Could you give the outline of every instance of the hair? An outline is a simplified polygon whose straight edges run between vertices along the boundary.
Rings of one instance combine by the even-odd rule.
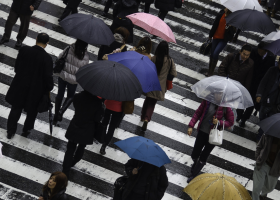
[[[163,66],[163,64],[165,56],[167,56],[169,60],[170,56],[169,55],[169,47],[167,42],[165,41],[161,41],[158,45],[155,52],[156,60],[155,64],[157,69],[157,74],[159,75]]]
[[[114,33],[118,33],[118,34],[122,35],[123,39],[124,37],[124,42],[126,43],[130,35],[129,31],[124,27],[120,27],[116,29],[115,29]]]
[[[250,45],[246,44],[242,46],[241,51],[242,53],[243,51],[244,50],[251,52],[252,51],[252,47]]]
[[[76,57],[80,60],[82,60],[84,57],[87,50],[88,43],[85,42],[79,39],[77,39],[75,43],[74,53]]]
[[[150,54],[151,52],[152,47],[152,43],[150,38],[146,36],[147,37],[144,37],[141,39],[136,47],[136,52],[141,53],[145,53]]]
[[[264,48],[266,44],[266,43],[262,41],[262,42],[259,43],[257,47],[258,47],[258,49],[266,50]]]
[[[49,35],[45,33],[39,33],[37,36],[37,43],[46,44],[49,42]]]
[[[55,178],[56,185],[51,194],[50,195],[50,200],[55,196],[53,195],[55,195],[62,190],[66,189],[66,188],[68,184],[68,180],[66,175],[62,172],[55,172],[53,173],[52,173],[49,179],[54,176]],[[48,186],[48,184],[49,180],[48,180],[43,187],[43,192],[48,191],[50,190]]]

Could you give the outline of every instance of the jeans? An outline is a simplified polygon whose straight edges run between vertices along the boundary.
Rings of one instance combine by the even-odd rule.
[[[72,98],[75,94],[77,86],[77,84],[71,84],[59,77],[58,80],[58,93],[56,97],[56,98],[61,99],[63,99],[66,87],[67,87],[67,98]]]
[[[150,97],[146,97],[146,98],[143,105],[141,113],[141,120],[147,120],[149,122],[151,119],[155,106],[157,102],[157,99],[156,99]]]
[[[204,163],[206,162],[212,150],[214,149],[215,145],[210,144],[208,141],[209,141],[209,134],[201,131],[199,131],[197,135],[193,151],[191,156],[193,160],[200,158],[200,161]]]
[[[213,39],[212,42],[211,53],[210,57],[217,60],[220,53],[225,47],[227,45],[227,41],[226,43],[223,39]]]

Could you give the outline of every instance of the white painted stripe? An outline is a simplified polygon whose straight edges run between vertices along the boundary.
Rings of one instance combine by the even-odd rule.
[[[7,197],[13,192],[17,192],[22,193],[31,197],[36,198],[38,197],[32,194],[30,194],[26,192],[10,186],[2,182],[0,182],[0,186],[1,185],[6,188],[8,189],[4,194],[2,193],[0,197],[1,198],[5,200],[9,198]]]

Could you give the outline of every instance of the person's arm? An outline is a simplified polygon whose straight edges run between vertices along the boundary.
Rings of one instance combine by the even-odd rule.
[[[172,67],[170,72],[175,78],[177,75],[177,73],[175,63],[173,59],[172,60],[172,64],[171,68]]]
[[[230,127],[234,125],[234,114],[231,108],[226,108],[225,121],[222,120],[224,119],[219,120],[219,123],[220,127],[223,127],[223,123],[225,128],[226,128]]]
[[[33,4],[32,5],[35,11],[36,10],[39,8],[39,7],[42,1],[43,0],[35,0]]]
[[[261,81],[258,88],[257,92],[256,97],[260,97],[261,99],[262,95],[267,88],[266,87],[267,83],[269,82],[271,78],[273,73],[274,67],[273,67],[269,69]]]
[[[207,104],[207,101],[205,100],[204,99],[198,108],[195,112],[190,122],[189,123],[188,127],[190,128],[194,128],[195,125],[201,116],[204,110],[204,108]]]
[[[260,155],[260,153],[264,146],[265,145],[266,135],[263,135],[258,143],[256,147],[255,157],[256,161],[257,159]]]
[[[212,26],[209,33],[209,39],[212,39],[219,25],[220,20],[223,14],[221,10],[216,17]]]
[[[252,62],[252,67],[251,68],[246,77],[245,83],[244,87],[248,90],[250,89],[253,78],[254,70],[254,66],[253,68],[254,64],[254,63],[252,60],[253,64]]]
[[[53,78],[53,62],[51,57],[49,56],[46,60],[45,69],[44,76],[44,80],[46,87],[46,91],[49,92],[53,89],[54,85]]]
[[[158,190],[158,198],[161,199],[163,198],[161,197],[163,197],[166,190],[168,186],[168,178],[166,172],[166,168],[164,167],[162,167],[158,170],[160,170],[160,179],[159,177],[157,192]]]
[[[231,55],[232,54],[228,54],[223,60],[219,67],[218,71],[218,75],[221,76],[222,76],[226,77],[227,75],[227,69],[229,66],[227,65],[231,64],[229,62]]]

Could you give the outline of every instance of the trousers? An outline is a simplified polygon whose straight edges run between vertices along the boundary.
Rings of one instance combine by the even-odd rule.
[[[158,17],[164,21],[165,18],[168,13],[168,11],[163,10],[159,10]],[[145,7],[145,9],[146,9],[146,8]]]
[[[257,170],[255,166],[253,177],[253,184],[252,199],[255,200],[259,200],[259,195],[264,196],[273,191],[277,183],[279,177],[274,177],[269,175],[270,167],[265,162],[261,168],[260,170]]]
[[[104,8],[104,13],[108,13],[109,10],[113,2],[113,0],[107,0],[107,1]]]
[[[69,13],[73,14],[78,13],[78,11],[77,7],[73,8],[71,8],[67,5],[64,10],[60,18],[62,20],[65,18],[69,15],[71,14]]]
[[[227,44],[227,42],[222,39],[213,39],[212,42],[211,53],[210,57],[217,60],[220,53],[225,47]]]
[[[67,86],[67,98],[71,98],[75,95],[76,87],[77,89],[77,84],[71,84],[59,77],[58,80],[58,92],[56,98],[61,99],[63,99],[66,88]]]
[[[157,102],[157,99],[155,99],[150,97],[146,97],[146,98],[142,107],[141,116],[141,120],[148,120],[148,122],[150,121],[154,110],[155,106]]]
[[[27,35],[30,21],[31,15],[24,15],[18,14],[11,9],[10,8],[10,12],[7,20],[5,25],[5,29],[3,37],[5,40],[9,40],[10,38],[13,26],[14,26],[18,19],[19,18],[21,23],[20,26],[20,28],[18,32],[17,39],[18,40],[22,42],[26,37]]]

